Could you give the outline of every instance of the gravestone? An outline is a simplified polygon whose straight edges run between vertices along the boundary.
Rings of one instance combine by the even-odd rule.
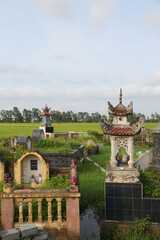
[[[153,139],[153,154],[152,161],[150,165],[150,167],[154,168],[158,171],[160,171],[160,124],[152,131]]]
[[[138,170],[135,166],[134,161],[134,135],[140,133],[142,127],[144,123],[144,121],[141,117],[138,122],[130,126],[126,116],[133,113],[133,105],[132,101],[126,108],[122,103],[122,90],[120,90],[120,96],[119,103],[115,108],[108,101],[108,110],[109,114],[113,116],[113,121],[108,122],[104,119],[101,119],[100,124],[105,135],[109,135],[111,144],[111,159],[108,165],[108,168],[106,172],[105,187],[105,220],[109,220],[134,221],[135,217],[141,218],[146,217],[148,213],[149,213],[153,221],[159,221],[160,217],[155,219],[153,211],[150,206],[152,200],[152,207],[156,206],[156,201],[149,199],[143,199],[143,186],[139,179],[139,174]],[[122,155],[121,161],[117,160],[119,152],[122,147],[126,150],[127,156]],[[159,211],[160,207],[156,209]]]

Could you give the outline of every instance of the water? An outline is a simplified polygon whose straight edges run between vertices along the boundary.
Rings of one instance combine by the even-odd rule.
[[[81,215],[80,220],[80,233],[81,239],[86,240],[100,240],[100,231],[99,220],[99,216],[97,216],[94,210],[94,208],[87,208],[84,213]]]
[[[100,230],[99,221],[100,217],[96,214],[94,208],[92,207],[87,209],[86,209],[84,213],[82,215],[81,213],[80,222],[80,239],[83,240],[100,240]],[[71,240],[71,238],[69,237],[67,237],[67,230],[62,228],[60,232],[58,229],[44,229],[47,230],[50,236],[56,239],[65,240]]]

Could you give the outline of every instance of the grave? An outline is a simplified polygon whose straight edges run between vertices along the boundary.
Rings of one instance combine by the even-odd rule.
[[[153,139],[153,155],[152,160],[150,166],[150,167],[154,168],[158,171],[160,171],[160,124],[152,131]]]
[[[120,96],[119,103],[115,108],[108,101],[108,110],[109,114],[113,116],[113,121],[108,122],[104,119],[101,119],[100,125],[101,125],[104,134],[110,135],[111,149],[111,159],[108,165],[108,169],[106,173],[106,182],[116,183],[114,182],[121,183],[134,183],[139,182],[139,174],[138,169],[134,167],[134,135],[140,132],[141,128],[145,122],[141,117],[136,124],[130,126],[127,120],[127,116],[133,113],[133,101],[126,108],[122,103],[122,90],[120,90]],[[126,154],[121,154],[121,147]],[[119,158],[120,153],[122,156]]]
[[[38,129],[42,129],[44,132],[45,138],[51,138],[53,137],[54,129],[51,123],[50,117],[51,117],[50,109],[52,108],[48,108],[47,103],[43,109],[42,107],[43,113],[41,113],[42,118],[42,122],[40,128]]]
[[[68,138],[73,139],[79,136],[79,135],[86,134],[85,132],[79,132],[69,131],[59,132],[55,132],[51,122],[51,117],[52,113],[50,112],[51,108],[48,108],[47,103],[43,109],[42,107],[43,112],[41,114],[42,120],[41,127],[40,125],[39,129],[34,129],[32,134],[33,144],[37,141],[41,139],[47,139],[61,137],[70,137]]]
[[[138,122],[130,126],[127,120],[127,115],[132,114],[133,110],[133,105],[132,101],[126,108],[122,103],[122,90],[120,90],[120,96],[119,103],[115,108],[108,101],[108,110],[110,115],[113,115],[113,121],[108,122],[101,118],[100,124],[104,133],[110,135],[111,147],[111,159],[108,165],[108,168],[106,172],[105,187],[105,222],[116,221],[133,221],[137,218],[141,219],[150,216],[151,222],[160,222],[160,198],[143,198],[143,185],[138,178],[139,174],[138,170],[135,166],[134,161],[134,135],[140,133],[142,127],[144,123],[143,119],[140,118]],[[119,153],[121,146],[126,150],[126,156],[118,159]],[[159,136],[157,141],[159,142]],[[124,157],[125,161],[122,161]]]

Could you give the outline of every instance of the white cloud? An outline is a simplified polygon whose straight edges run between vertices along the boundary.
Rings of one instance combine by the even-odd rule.
[[[107,97],[111,97],[114,95],[112,94],[116,92],[116,89],[107,88],[107,87],[96,89],[98,88],[85,87],[81,88],[77,88],[63,92],[62,94],[64,97],[64,98],[76,100],[80,100],[84,101],[88,100],[92,102],[93,100],[102,99],[109,98]]]
[[[74,13],[74,5],[73,5],[66,0],[33,0],[37,5],[41,7],[45,10],[50,14],[56,17],[61,18],[65,18],[73,15]]]
[[[150,86],[156,86],[160,84],[160,70],[158,70],[157,72],[156,70],[154,77],[150,79],[145,80],[143,83]]]
[[[30,86],[25,86],[27,87],[19,88],[10,88],[8,87],[0,88],[0,99],[2,100],[6,99],[7,100],[13,100],[22,99],[22,101],[24,100],[31,101],[36,99],[39,98],[39,99],[46,96],[45,91],[39,88],[34,88]]]
[[[154,11],[148,15],[144,21],[146,27],[150,29],[157,29],[160,33],[160,8],[159,8],[155,11]]]
[[[98,26],[103,26],[105,24],[109,17],[110,11],[114,9],[115,7],[115,0],[102,0],[97,2],[95,2],[90,11],[90,15],[89,19],[92,25],[93,24],[95,26],[100,27]]]
[[[143,96],[149,97],[153,97],[160,96],[160,84],[156,86],[153,86],[145,85],[141,83],[136,83],[126,86],[123,88],[126,93],[126,96],[130,96],[137,97],[135,96],[141,97],[145,97]]]

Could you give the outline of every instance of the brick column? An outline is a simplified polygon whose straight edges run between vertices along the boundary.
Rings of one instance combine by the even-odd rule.
[[[79,198],[68,198],[66,204],[67,220],[67,228],[68,234],[76,237],[80,237],[80,219],[79,202]]]
[[[12,229],[14,226],[14,199],[12,198],[2,198],[1,201],[2,220],[2,224],[3,230],[5,230]]]

